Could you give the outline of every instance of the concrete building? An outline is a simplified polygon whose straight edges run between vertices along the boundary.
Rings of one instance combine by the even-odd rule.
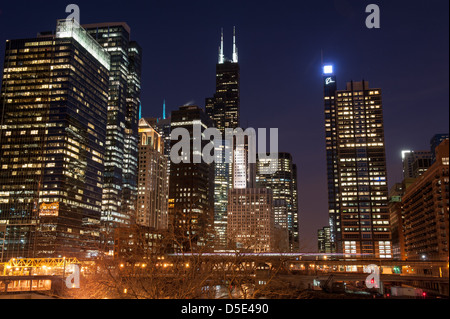
[[[275,217],[273,207],[273,192],[269,189],[264,188],[248,189],[235,189],[230,191],[228,209],[228,226],[227,231],[230,248],[245,252],[263,253],[264,252],[273,252],[277,249],[275,245],[280,243],[276,240]]]
[[[161,136],[149,123],[146,119],[141,119],[139,123],[139,134],[140,138],[139,149],[138,191],[136,224],[160,230],[168,229],[168,190],[167,167],[167,159],[164,154],[164,142]]]
[[[443,141],[440,145],[436,147],[436,161],[425,173],[415,180],[406,190],[402,198],[405,251],[405,257],[409,260],[448,260],[449,252],[449,139]]]

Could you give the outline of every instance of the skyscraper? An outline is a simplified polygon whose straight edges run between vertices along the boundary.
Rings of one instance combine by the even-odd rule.
[[[324,69],[324,78],[325,119],[329,199],[329,210],[332,241],[336,246],[336,252],[343,253],[348,256],[359,254],[379,258],[392,258],[392,246],[389,226],[388,195],[382,104],[381,89],[370,88],[368,81],[354,82],[348,82],[345,90],[337,90],[336,79],[332,66],[326,65]]]
[[[165,230],[168,226],[168,190],[167,167],[167,159],[164,154],[164,142],[161,136],[150,124],[146,119],[141,119],[139,125],[140,146],[139,147],[139,162],[138,189],[137,210],[136,223],[142,226],[146,226],[156,230]]]
[[[216,92],[212,98],[207,98],[205,109],[206,113],[213,121],[214,126],[219,129],[223,136],[225,136],[225,129],[237,129],[240,124],[240,67],[238,63],[238,53],[236,43],[236,34],[234,29],[233,42],[233,52],[231,61],[226,58],[224,52],[224,35],[222,30],[221,40],[218,63],[216,66]],[[216,249],[222,249],[226,248],[227,242],[226,236],[228,195],[233,181],[233,169],[229,162],[223,158],[222,163],[216,163],[215,168],[215,181],[214,192],[215,212],[214,217],[215,221],[216,237],[215,243]],[[226,152],[231,146],[224,140],[217,147],[225,157]]]
[[[216,66],[216,92],[212,98],[206,98],[206,112],[212,119],[216,128],[220,130],[223,136],[225,135],[225,129],[230,128],[234,129],[240,127],[240,67],[238,61],[238,55],[236,43],[236,34],[234,30],[233,39],[233,58],[230,60],[225,57],[224,52],[224,41],[223,30],[219,52],[219,60]]]
[[[0,164],[0,223],[5,232],[1,255],[3,261],[11,258],[90,257],[96,254],[100,247],[100,224],[105,151],[110,58],[108,53],[82,28],[77,27],[72,21],[58,20],[56,34],[48,33],[37,38],[7,41],[0,105],[1,110],[0,141],[1,149]]]
[[[298,232],[299,228],[298,222],[297,199],[297,173],[291,154],[287,153],[279,153],[278,156],[276,172],[272,174],[264,174],[264,168],[268,166],[270,160],[258,158],[256,179],[257,187],[262,188],[267,188],[273,190],[273,202],[275,219],[275,223],[279,225],[284,231],[287,243],[286,248],[292,251],[299,251],[299,236]]]
[[[179,136],[174,136],[174,130],[179,129],[186,129],[189,133],[189,141],[191,152],[177,153],[185,160],[177,163],[172,160],[170,171],[169,188],[169,231],[172,231],[177,244],[177,248],[186,251],[193,251],[209,249],[212,239],[214,211],[214,164],[208,164],[202,160],[196,164],[194,160],[195,153],[194,146],[194,128],[197,124],[202,132],[207,128],[212,126],[212,122],[202,109],[196,106],[182,106],[177,110],[172,112],[171,121],[172,142],[171,149],[174,153],[174,145],[180,143]],[[208,141],[201,141],[202,151]]]
[[[330,228],[329,226],[323,228],[318,231],[318,252],[322,254],[333,253],[331,242],[330,238],[331,238]]]
[[[447,139],[449,139],[449,134],[447,133],[443,134],[435,134],[431,139],[430,144],[430,148],[432,155],[432,162],[433,164],[436,160],[436,147],[440,145],[441,142]]]
[[[423,174],[431,165],[432,159],[432,151],[402,151],[403,173],[403,179],[412,178],[416,178]]]
[[[131,219],[136,213],[138,154],[138,122],[140,102],[142,50],[138,44],[130,39],[131,28],[123,22],[104,23],[84,25],[84,27],[97,42],[110,54],[111,60],[107,133],[105,164],[105,180],[103,194],[102,220],[108,235],[107,241],[111,251],[113,237],[112,232],[114,228],[130,224]]]

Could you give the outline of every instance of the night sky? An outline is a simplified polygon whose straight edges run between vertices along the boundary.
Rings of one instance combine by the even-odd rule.
[[[317,251],[317,230],[328,224],[323,91],[321,72],[321,51],[325,61],[335,64],[339,89],[344,89],[347,81],[367,80],[373,88],[382,88],[389,180],[390,185],[401,180],[401,149],[429,150],[429,141],[435,133],[449,133],[449,0],[409,1],[350,0],[272,1],[256,0],[224,1],[211,0],[171,1],[79,1],[73,1],[81,7],[81,24],[124,21],[130,25],[132,39],[138,41],[143,48],[143,117],[161,116],[163,100],[167,100],[168,112],[191,101],[204,108],[205,99],[215,93],[215,70],[222,26],[225,33],[225,55],[231,59],[233,26],[237,27],[237,40],[241,70],[241,127],[280,128],[280,151],[291,152],[299,168],[299,180],[301,236],[303,251]],[[6,39],[35,37],[38,31],[54,30],[57,18],[66,18],[65,7],[72,2],[56,1],[1,1],[0,6],[0,66],[2,70]],[[371,3],[378,4],[381,10],[381,29],[367,29],[365,7]]]

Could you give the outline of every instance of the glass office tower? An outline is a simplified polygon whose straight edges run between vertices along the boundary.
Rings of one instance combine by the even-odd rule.
[[[329,204],[331,235],[336,251],[349,256],[361,255],[366,257],[385,258],[392,258],[392,247],[389,222],[387,177],[381,90],[369,87],[369,83],[365,81],[347,83],[346,90],[337,90],[336,79],[331,66],[324,66],[324,85],[326,142],[327,150]]]
[[[105,153],[106,127],[110,61],[109,54],[81,28],[70,21],[59,20],[56,34],[41,35],[36,38],[7,41],[0,104],[1,113],[0,200],[0,224],[3,231],[1,250],[1,261],[17,258],[73,257],[86,258],[96,255],[100,247],[100,223]]]
[[[107,23],[83,25],[89,33],[111,56],[110,85],[109,90],[108,113],[105,166],[105,179],[103,195],[102,221],[105,227],[110,252],[113,247],[113,232],[115,228],[129,225],[136,212],[138,161],[138,145],[139,139],[138,132],[139,110],[140,106],[142,49],[136,42],[130,40],[130,27],[125,22]]]
[[[279,153],[278,156],[276,172],[272,174],[267,174],[263,173],[270,164],[271,160],[258,158],[256,178],[256,183],[258,188],[267,188],[272,190],[273,194],[273,207],[275,222],[282,229],[282,239],[287,242],[280,247],[284,246],[286,250],[296,252],[299,250],[299,226],[297,198],[297,172],[296,167],[294,167],[292,155],[288,153]]]
[[[172,112],[171,121],[172,140],[171,147],[172,152],[174,152],[174,145],[179,143],[179,136],[174,136],[174,130],[182,128],[189,132],[190,154],[183,150],[184,154],[178,154],[186,160],[179,163],[174,162],[173,154],[171,157],[172,161],[170,170],[169,189],[169,231],[174,232],[177,248],[186,251],[199,251],[211,250],[211,246],[214,211],[214,163],[209,164],[202,160],[197,163],[194,162],[194,156],[198,155],[194,149],[194,138],[193,134],[194,126],[199,125],[202,132],[207,128],[212,126],[212,122],[202,109],[196,106],[182,106],[177,110]],[[199,141],[202,151],[209,141]]]

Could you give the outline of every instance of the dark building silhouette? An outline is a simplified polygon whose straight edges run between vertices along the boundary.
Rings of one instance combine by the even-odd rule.
[[[179,163],[174,162],[172,154],[171,158],[171,163],[169,183],[169,231],[172,231],[175,237],[177,248],[186,251],[195,251],[207,249],[211,247],[213,235],[214,209],[214,164],[209,164],[201,160],[200,163],[194,163],[194,125],[199,125],[203,133],[205,127],[212,127],[211,120],[202,109],[196,106],[181,106],[178,111],[173,111],[171,117],[171,125],[172,139],[171,150],[175,153],[174,146],[180,142],[179,136],[174,136],[174,130],[179,129],[186,129],[189,133],[190,154],[185,150],[180,150],[179,154],[185,160]],[[202,150],[210,141],[201,141]]]

